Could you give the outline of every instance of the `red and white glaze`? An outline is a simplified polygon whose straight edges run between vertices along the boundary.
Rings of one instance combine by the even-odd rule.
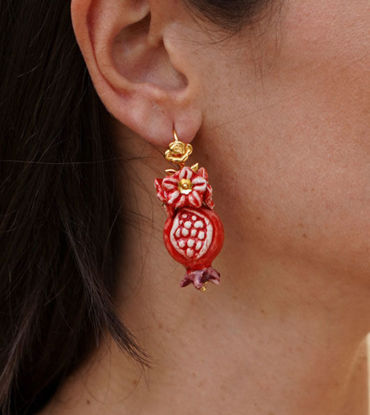
[[[155,186],[158,198],[163,202],[168,217],[164,229],[164,240],[166,248],[174,259],[185,266],[187,272],[181,283],[182,288],[192,283],[198,289],[202,289],[205,283],[209,281],[219,285],[220,275],[212,266],[212,262],[222,249],[224,238],[224,232],[222,222],[213,209],[214,205],[212,198],[212,188],[209,184],[207,171],[202,167],[196,172],[188,167],[184,167],[172,175],[163,179],[155,179]],[[182,180],[187,180],[189,190],[182,187]]]
[[[218,285],[220,281],[220,274],[212,268],[212,262],[219,253],[222,248],[224,237],[224,232],[222,223],[218,216],[211,210],[207,208],[193,209],[195,208],[181,208],[174,216],[167,219],[164,230],[164,239],[166,247],[172,257],[178,262],[186,266],[187,272],[181,284],[182,288],[192,283],[198,289],[202,288],[205,282],[210,281]]]
[[[170,233],[170,240],[172,245],[178,253],[185,257],[188,261],[197,260],[206,254],[213,240],[213,227],[211,221],[202,213],[193,209],[182,209],[181,213],[175,216]]]

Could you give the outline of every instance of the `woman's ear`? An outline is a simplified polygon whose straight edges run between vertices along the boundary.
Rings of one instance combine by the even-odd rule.
[[[200,86],[190,63],[186,58],[183,46],[185,36],[186,22],[190,21],[187,11],[178,0],[71,0],[71,13],[75,34],[96,90],[106,108],[115,118],[151,143],[166,146],[171,139],[174,126],[182,141],[188,142],[193,139],[201,125],[202,112],[199,104]]]

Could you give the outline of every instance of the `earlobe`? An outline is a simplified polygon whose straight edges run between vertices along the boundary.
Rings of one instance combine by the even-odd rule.
[[[170,51],[166,48],[166,36],[172,36],[171,31],[166,29],[174,26],[170,16],[162,11],[161,7],[170,7],[167,3],[157,1],[153,7],[154,0],[72,0],[71,5],[72,20],[77,40],[96,90],[107,109],[116,119],[153,144],[166,146],[172,138],[172,133],[174,126],[184,142],[191,142],[201,125],[201,109],[196,105],[197,85],[188,81],[192,78],[187,65],[181,66],[183,56],[173,56],[180,50],[171,46]],[[175,68],[172,62],[177,62]]]

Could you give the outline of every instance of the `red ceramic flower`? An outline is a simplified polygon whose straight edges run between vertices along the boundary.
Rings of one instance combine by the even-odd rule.
[[[208,182],[208,175],[205,169],[201,168],[196,172],[188,167],[184,167],[172,175],[163,179],[155,179],[155,185],[158,198],[170,208],[177,209],[184,207],[189,207],[200,208],[203,204],[208,208],[213,209],[214,205],[212,198],[212,188]]]

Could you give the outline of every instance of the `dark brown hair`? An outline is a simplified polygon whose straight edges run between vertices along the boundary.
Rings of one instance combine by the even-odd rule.
[[[270,1],[272,0],[187,0],[187,2],[192,8],[200,13],[200,17],[204,17],[217,25],[230,32],[234,33],[238,31],[247,24],[251,25],[262,16],[262,11],[266,10],[267,6],[278,2],[278,0]]]
[[[98,345],[104,333],[108,333],[133,357],[145,364],[146,356],[137,346],[133,337],[116,316],[113,305],[120,248],[125,217],[118,194],[117,169],[119,161],[110,130],[109,116],[96,94],[75,40],[70,17],[70,2],[65,0],[1,0],[0,5],[0,133],[0,328],[0,414],[5,415],[33,414],[43,407],[66,377],[74,371]],[[251,16],[265,0],[188,0],[197,9],[216,22],[230,28],[236,26],[247,16]]]

